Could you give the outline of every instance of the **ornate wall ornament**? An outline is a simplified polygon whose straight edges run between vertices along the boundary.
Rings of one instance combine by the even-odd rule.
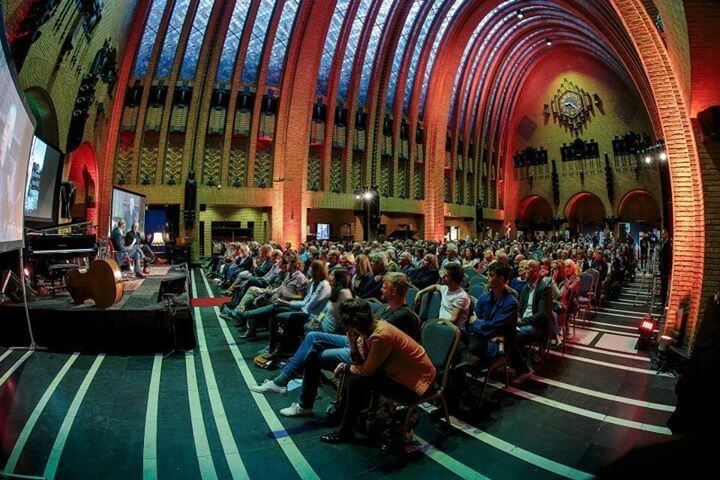
[[[591,113],[594,112],[593,98],[596,98],[596,103],[600,102],[599,98],[596,94],[592,95],[570,81],[564,79],[557,91],[550,104],[550,108],[554,119],[567,130],[579,135],[581,130],[591,118]],[[546,108],[544,108],[544,115],[550,115]]]

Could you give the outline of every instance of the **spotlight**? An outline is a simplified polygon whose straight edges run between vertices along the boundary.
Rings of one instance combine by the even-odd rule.
[[[354,197],[358,200],[362,199],[361,198],[361,197],[359,194]]]
[[[365,200],[370,200],[374,197],[373,196],[372,192],[368,191],[364,193],[363,196]]]
[[[518,9],[517,12],[517,18],[519,19],[523,19],[524,17],[523,9]]]
[[[644,157],[644,159],[645,163],[649,165],[652,161],[652,157],[649,154]]]
[[[658,323],[656,319],[649,315],[642,319],[638,329],[639,334],[639,338],[636,344],[636,349],[640,351],[643,350],[648,350],[650,346],[654,344],[656,339],[653,337],[658,326]]]
[[[667,156],[666,152],[662,151],[661,151],[659,155],[659,159],[663,161],[667,160]]]
[[[552,39],[550,38],[546,38],[546,45],[548,46],[552,46]]]

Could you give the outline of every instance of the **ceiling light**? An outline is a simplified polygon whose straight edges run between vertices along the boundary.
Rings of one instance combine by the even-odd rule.
[[[523,9],[518,9],[517,12],[517,18],[520,19],[524,18],[524,16]]]
[[[666,152],[662,151],[661,151],[659,155],[659,159],[663,161],[667,160],[667,156]]]
[[[546,38],[546,45],[548,46],[552,46],[552,39],[550,38]]]
[[[652,161],[652,157],[650,155],[646,155],[644,159],[644,160],[646,164],[650,164]]]

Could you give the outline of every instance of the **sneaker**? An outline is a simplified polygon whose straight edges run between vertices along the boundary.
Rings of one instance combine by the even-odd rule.
[[[265,379],[261,385],[255,386],[250,386],[249,389],[254,392],[259,393],[272,393],[284,395],[287,393],[287,388],[278,386],[270,379]],[[292,405],[297,405],[296,403]]]
[[[293,417],[312,416],[312,409],[307,409],[303,408],[297,403],[292,403],[290,407],[283,408],[279,411],[280,415],[288,417]]]

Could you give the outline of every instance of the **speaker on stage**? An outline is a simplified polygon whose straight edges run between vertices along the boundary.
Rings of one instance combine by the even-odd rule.
[[[189,292],[187,282],[188,277],[185,273],[184,275],[174,275],[169,278],[161,280],[161,283],[157,298],[157,302],[163,302],[166,294],[179,295]]]
[[[6,269],[0,278],[1,284],[0,295],[0,299],[8,299],[14,303],[23,303],[23,287],[20,278],[12,270]],[[35,299],[34,291],[27,284],[25,290],[28,296],[28,301],[31,301]]]
[[[481,233],[483,230],[483,203],[480,199],[476,203],[476,209],[475,213],[476,223],[476,233]]]

